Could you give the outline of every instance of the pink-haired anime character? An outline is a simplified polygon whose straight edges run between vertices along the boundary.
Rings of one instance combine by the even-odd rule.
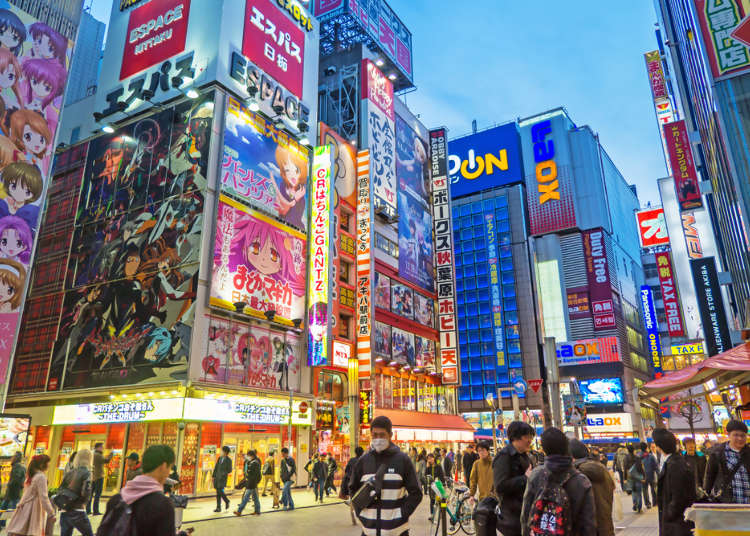
[[[54,131],[58,120],[59,110],[55,105],[54,101],[63,94],[67,76],[67,71],[58,61],[51,59],[37,59],[33,58],[23,62],[22,67],[24,78],[24,89],[23,96],[25,108],[38,112],[44,116],[48,123],[50,130]]]

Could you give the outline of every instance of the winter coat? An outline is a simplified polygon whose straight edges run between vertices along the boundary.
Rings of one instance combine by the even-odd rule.
[[[684,520],[684,511],[695,502],[695,492],[694,477],[689,467],[680,453],[673,453],[664,463],[658,478],[657,493],[657,500],[659,520],[659,536],[691,536],[693,523]]]
[[[599,462],[588,459],[578,459],[573,462],[575,467],[588,478],[592,485],[596,512],[596,527],[598,536],[614,536],[615,532],[612,513],[615,484],[612,477],[605,467]]]
[[[499,500],[501,514],[497,521],[497,528],[505,536],[517,536],[521,534],[520,516],[523,504],[523,496],[527,479],[525,475],[527,469],[531,466],[531,462],[526,454],[520,454],[512,444],[503,448],[497,455],[493,461],[493,484]]]
[[[453,479],[453,471],[454,463],[448,455],[442,461],[442,466],[446,479],[451,480]]]
[[[432,483],[433,482],[439,479],[442,483],[446,483],[444,472],[442,468],[439,464],[436,463],[431,466],[428,463],[425,467],[425,476],[430,478]]]
[[[217,461],[213,470],[213,485],[215,489],[221,489],[226,488],[228,476],[232,470],[232,463],[230,457],[222,455]]]
[[[327,463],[319,460],[317,460],[313,466],[312,471],[312,476],[313,480],[318,480],[325,481],[328,476],[328,467]]]
[[[707,461],[705,457],[697,454],[691,455],[683,454],[683,457],[693,473],[695,481],[696,489],[703,486],[703,482],[706,471]]]
[[[287,458],[282,458],[280,462],[280,478],[281,482],[286,482],[292,480],[296,474],[296,465],[295,461],[291,456],[287,456]]]
[[[643,454],[642,459],[643,467],[645,472],[646,482],[654,482],[657,476],[659,467],[656,458],[652,453],[648,452]]]
[[[105,458],[101,452],[95,450],[93,454],[92,471],[92,479],[95,481],[99,479],[104,477],[104,466],[112,460],[113,454],[112,452]]]
[[[469,479],[470,485],[470,493],[473,497],[479,490],[479,500],[489,496],[495,496],[493,485],[493,472],[491,459],[489,457],[485,460],[479,459],[472,463],[472,467]]]
[[[615,457],[615,468],[620,471],[625,472],[629,469],[629,466],[626,467],[627,460],[629,453],[627,449],[621,446],[616,452]]]
[[[462,460],[462,466],[465,477],[468,482],[472,473],[472,468],[474,464],[480,458],[476,452],[472,453],[463,453]]]
[[[421,458],[417,460],[416,465],[416,471],[418,479],[420,482],[424,482],[425,475],[426,461],[424,458]]]
[[[243,471],[246,482],[246,489],[256,489],[261,479],[261,469],[260,462],[257,457],[244,461]]]
[[[78,467],[65,475],[61,484],[61,488],[66,488],[77,494],[78,498],[70,502],[66,511],[70,511],[84,509],[88,503],[92,490],[92,473],[87,467]]]
[[[6,527],[8,534],[15,534],[31,536],[41,536],[45,528],[47,516],[54,516],[55,511],[48,496],[47,479],[43,472],[37,472],[30,482],[24,485],[23,495],[16,509]]]
[[[20,500],[24,485],[24,481],[26,477],[26,469],[20,461],[13,464],[12,465],[8,482],[6,488],[5,499],[16,501]]]
[[[730,472],[727,465],[725,449],[727,443],[721,443],[713,448],[710,452],[705,473],[704,484],[703,489],[710,494],[714,491],[717,495],[723,490],[720,501],[724,503],[730,503],[734,502],[731,483],[724,486]],[[745,446],[740,452],[741,464],[743,462],[750,476],[750,446]]]
[[[570,501],[570,510],[572,526],[570,536],[597,536],[595,502],[592,485],[586,476],[574,468],[570,456],[551,455],[546,457],[544,466],[536,467],[529,476],[524,496],[521,516],[522,536],[529,536],[529,518],[532,512],[533,503],[541,489],[543,485],[543,470],[548,470],[553,474],[552,478],[562,479],[567,472],[572,474],[564,486]]]

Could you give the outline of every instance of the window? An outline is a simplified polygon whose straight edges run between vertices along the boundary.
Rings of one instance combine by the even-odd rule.
[[[77,142],[80,138],[80,126],[76,126],[71,130],[70,144],[73,144]]]
[[[340,263],[340,281],[344,283],[351,284],[352,278],[352,270],[353,266],[351,263],[341,260]]]
[[[324,370],[320,370],[318,378],[318,398],[322,398],[328,400],[333,400],[339,402],[344,402],[345,400],[344,383],[342,375],[337,372]]]
[[[386,253],[392,257],[398,258],[398,245],[381,234],[376,232],[375,235],[375,247]]]
[[[351,333],[352,317],[346,314],[341,314],[339,320],[339,335],[340,337],[351,341]]]
[[[348,233],[352,232],[350,228],[351,226],[351,214],[345,210],[341,210],[340,217],[340,229]]]

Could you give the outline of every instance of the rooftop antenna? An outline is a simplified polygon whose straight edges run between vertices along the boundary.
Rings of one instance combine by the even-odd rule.
[[[473,119],[472,122],[472,133],[475,134],[477,133],[477,123],[476,119]]]

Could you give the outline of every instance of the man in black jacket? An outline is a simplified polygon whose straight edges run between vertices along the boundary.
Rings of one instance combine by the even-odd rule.
[[[216,498],[217,506],[214,512],[221,512],[221,501],[223,500],[225,504],[225,509],[229,508],[230,502],[224,491],[227,484],[228,475],[232,472],[232,462],[229,457],[230,449],[228,446],[222,446],[222,456],[219,457],[215,465],[213,472],[213,484],[216,491]]]
[[[243,474],[245,481],[245,490],[237,511],[233,515],[240,516],[245,506],[252,497],[254,506],[254,512],[250,515],[260,515],[260,503],[258,495],[258,485],[261,480],[261,467],[255,450],[251,449],[247,453],[243,468]]]
[[[281,454],[282,458],[280,462],[280,479],[283,485],[281,500],[284,510],[293,510],[295,506],[292,498],[291,487],[293,485],[297,470],[295,461],[289,454],[289,449],[285,447],[281,449]]]
[[[429,485],[430,513],[429,520],[432,521],[434,513],[435,497],[435,493],[432,489],[431,483],[439,479],[441,483],[445,483],[445,476],[441,465],[437,462],[434,454],[430,453],[427,456],[425,471],[425,476]]]
[[[684,520],[684,512],[695,501],[695,487],[693,474],[682,456],[677,450],[677,439],[670,431],[658,427],[651,435],[662,460],[662,467],[658,477],[657,492],[659,524],[659,536],[690,536],[692,532],[692,523]]]
[[[350,458],[345,467],[341,485],[340,498],[346,499],[355,494],[357,490],[350,488],[351,474],[355,465],[364,452],[364,450],[360,445],[355,448],[355,456]]]
[[[493,461],[493,477],[495,490],[499,498],[501,514],[497,522],[497,529],[505,536],[521,536],[521,526],[520,519],[522,507],[522,500],[527,482],[527,478],[532,469],[532,464],[527,454],[535,435],[534,429],[527,423],[520,421],[514,421],[508,425],[507,436],[510,443],[499,452]]]
[[[453,479],[453,472],[454,462],[448,454],[447,449],[442,449],[442,466],[445,477],[444,484],[448,487],[452,487]]]
[[[0,505],[0,509],[7,510],[14,510],[20,500],[24,485],[24,481],[26,477],[26,468],[22,463],[23,453],[16,451],[11,459],[11,469],[8,483],[7,483],[5,495]],[[4,529],[6,522],[4,519],[0,521],[0,530]]]
[[[377,536],[383,535],[403,536],[409,533],[408,519],[422,500],[422,494],[414,466],[408,456],[391,442],[392,428],[391,422],[386,416],[377,416],[371,423],[372,449],[361,456],[355,465],[352,473],[350,489],[359,489],[363,482],[376,476],[379,469],[384,470],[382,482],[375,482],[376,488],[382,487],[379,499],[358,513],[364,536]]]
[[[740,420],[730,420],[725,427],[729,440],[714,447],[710,453],[705,476],[704,490],[724,503],[750,504],[750,448],[747,444],[747,426]]]
[[[475,452],[475,448],[473,444],[469,444],[466,448],[463,454],[461,463],[463,467],[464,479],[467,484],[469,483],[472,469],[473,465],[477,461],[479,457],[477,453]]]
[[[696,451],[695,439],[688,437],[683,440],[685,451],[683,455],[686,462],[693,473],[695,482],[696,490],[702,488],[707,464],[706,457],[698,454]]]
[[[92,475],[90,470],[92,458],[91,450],[82,449],[77,452],[73,469],[64,476],[60,488],[69,490],[77,497],[68,503],[67,507],[63,509],[60,516],[61,536],[71,536],[75,527],[83,536],[93,536],[92,528],[84,507],[88,504],[92,493]]]
[[[316,502],[319,502],[323,503],[323,494],[328,477],[328,465],[325,453],[321,453],[313,466],[311,475],[313,479],[313,486]]]

